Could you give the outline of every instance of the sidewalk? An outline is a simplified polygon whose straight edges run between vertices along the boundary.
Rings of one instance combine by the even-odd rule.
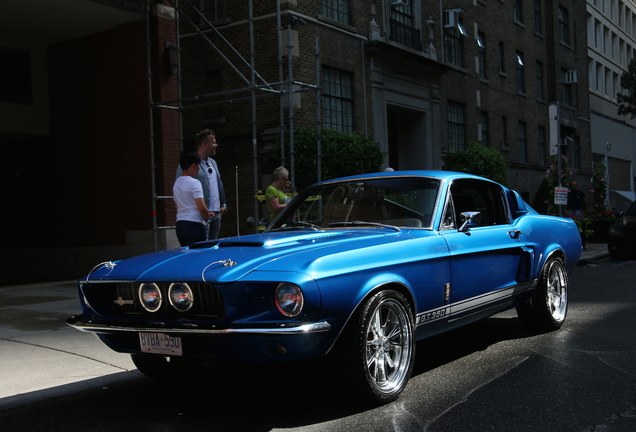
[[[583,250],[579,263],[579,266],[585,265],[597,260],[604,258],[609,256],[608,248],[606,243],[587,243],[585,250]]]

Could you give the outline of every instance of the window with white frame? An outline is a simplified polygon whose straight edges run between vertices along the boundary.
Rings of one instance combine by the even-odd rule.
[[[539,160],[540,164],[545,165],[547,164],[546,138],[546,128],[542,126],[538,126],[538,133],[537,138],[538,144]]]
[[[535,75],[536,82],[536,98],[539,100],[545,100],[544,89],[544,79],[543,62],[536,60],[536,77]]]
[[[490,146],[489,145],[489,123],[488,112],[484,111],[481,111],[480,126],[480,143],[486,147]]]
[[[527,163],[527,141],[526,126],[526,122],[520,121],[518,125],[518,133],[519,155],[519,161],[523,163]]]
[[[575,102],[573,98],[573,91],[572,86],[574,85],[567,82],[567,76],[568,70],[562,67],[561,72],[561,102],[567,105],[574,106]]]
[[[516,22],[523,23],[523,1],[521,0],[514,0],[514,19]]]
[[[518,50],[516,53],[517,68],[516,66],[517,78],[517,92],[525,94],[526,93],[525,78],[525,71],[524,54]]]
[[[539,34],[543,34],[542,17],[541,0],[534,0],[534,8],[533,12],[534,16],[534,29],[535,33]]]
[[[465,114],[465,104],[458,102],[449,100],[447,106],[448,142],[449,146],[448,150],[451,152],[457,152],[465,150],[466,129]]]
[[[323,67],[322,91],[323,95],[322,99],[323,105],[323,123],[325,128],[333,128],[346,133],[353,133],[353,77],[351,73],[336,69],[327,67]]]
[[[391,9],[390,24],[390,31],[389,35],[390,39],[414,49],[421,50],[422,48],[420,40],[420,31],[417,27],[417,23],[412,1]]]
[[[349,0],[320,0],[321,14],[326,17],[345,24],[350,24],[349,7]]]
[[[560,41],[565,44],[570,45],[569,13],[568,9],[560,5],[559,6],[559,12],[558,10],[559,21]]]
[[[487,79],[487,60],[486,39],[486,35],[482,32],[478,32],[478,40],[477,38],[478,46],[478,60],[479,76],[483,79]]]
[[[445,43],[445,48],[446,60],[449,64],[464,68],[463,50],[464,52],[462,36],[458,28],[450,27],[445,29],[444,35]]]

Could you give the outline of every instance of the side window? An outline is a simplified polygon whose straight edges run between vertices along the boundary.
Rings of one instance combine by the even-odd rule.
[[[455,221],[455,214],[452,197],[448,193],[442,221],[441,230],[451,230],[456,228]]]
[[[461,212],[477,211],[481,213],[481,219],[480,226],[490,226],[495,225],[508,224],[509,220],[505,205],[505,200],[502,189],[496,184],[480,180],[467,179],[454,181],[451,187],[451,193],[454,209],[456,225],[459,223]]]

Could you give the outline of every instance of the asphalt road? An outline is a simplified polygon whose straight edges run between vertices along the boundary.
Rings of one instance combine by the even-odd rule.
[[[602,261],[577,268],[570,278],[570,307],[566,323],[560,331],[543,334],[529,333],[521,326],[514,312],[507,312],[449,334],[418,343],[414,373],[401,399],[385,406],[370,409],[340,396],[338,389],[325,387],[322,375],[308,366],[279,368],[226,368],[211,370],[195,382],[167,385],[158,384],[139,375],[126,355],[111,352],[92,336],[63,326],[66,316],[79,312],[73,287],[63,283],[46,289],[3,287],[0,291],[0,431],[24,431],[334,431],[536,431],[633,432],[636,425],[636,261]]]

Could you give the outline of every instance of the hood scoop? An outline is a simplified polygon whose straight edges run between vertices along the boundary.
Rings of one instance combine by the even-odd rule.
[[[218,247],[261,247],[265,244],[264,243],[263,241],[223,241],[219,242]]]

